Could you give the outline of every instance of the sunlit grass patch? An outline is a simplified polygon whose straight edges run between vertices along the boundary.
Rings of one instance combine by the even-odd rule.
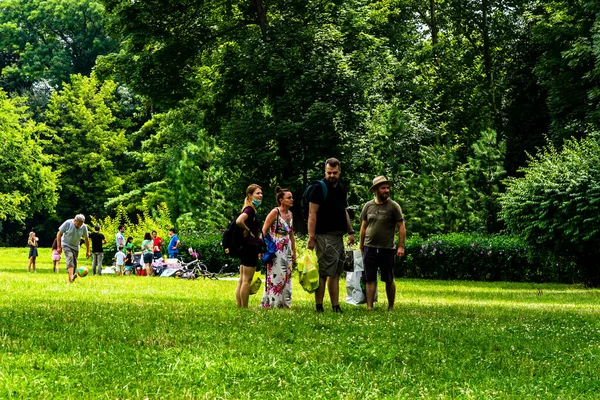
[[[60,275],[51,273],[50,251],[41,248],[38,274],[26,273],[27,249],[0,249],[0,398],[349,398],[354,399],[389,398],[526,398],[595,398],[600,388],[597,369],[600,353],[599,291],[567,285],[554,285],[408,280],[397,280],[398,294],[395,311],[387,313],[384,284],[379,284],[379,301],[374,312],[342,303],[344,315],[332,314],[327,301],[325,314],[314,313],[314,298],[294,284],[292,310],[263,310],[258,307],[260,296],[252,296],[249,310],[237,310],[234,297],[235,280],[179,280],[171,278],[88,276],[68,285],[63,263]],[[342,281],[341,298],[346,295]]]

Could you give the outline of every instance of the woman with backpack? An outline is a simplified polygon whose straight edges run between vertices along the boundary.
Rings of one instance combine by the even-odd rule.
[[[277,185],[276,190],[276,200],[278,207],[274,208],[267,216],[263,228],[263,236],[270,235],[275,243],[276,250],[272,259],[267,261],[267,265],[265,289],[261,305],[264,308],[290,308],[292,297],[292,271],[296,258],[295,240],[293,230],[292,214],[290,210],[293,204],[293,196],[290,190],[281,188]]]
[[[236,289],[236,303],[238,307],[247,309],[250,292],[250,284],[255,273],[258,262],[258,257],[262,250],[263,241],[260,237],[260,224],[256,210],[261,203],[263,197],[262,188],[256,184],[250,184],[246,191],[246,196],[242,211],[236,220],[236,225],[243,230],[243,243],[240,255],[240,277]]]

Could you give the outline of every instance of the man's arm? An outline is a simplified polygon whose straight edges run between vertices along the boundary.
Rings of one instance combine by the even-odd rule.
[[[87,237],[85,237],[84,240],[86,248],[86,258],[89,258],[90,256],[90,245],[89,238]]]
[[[359,242],[359,248],[361,251],[362,252],[364,245],[365,238],[366,234],[367,225],[367,221],[363,220],[361,224]]]
[[[64,232],[58,231],[56,239],[57,241],[57,251],[60,255],[61,251],[62,253],[61,238]]]
[[[398,239],[399,241],[397,251],[397,256],[401,257],[404,256],[405,252],[404,248],[406,235],[406,230],[405,226],[404,221],[398,221],[397,225],[398,227]]]
[[[348,211],[346,209],[346,215],[348,234],[349,235],[348,240],[348,245],[353,245],[355,242],[355,235],[354,230],[352,227]]]
[[[308,249],[313,250],[316,244],[316,233],[317,213],[320,206],[321,205],[311,202],[309,204],[308,231],[309,236],[307,244]]]

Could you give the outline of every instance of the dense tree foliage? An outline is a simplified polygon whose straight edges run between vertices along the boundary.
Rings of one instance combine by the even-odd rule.
[[[321,176],[325,158],[340,157],[354,221],[363,203],[372,196],[367,190],[374,175],[384,174],[397,183],[394,194],[403,206],[410,231],[422,234],[462,231],[499,232],[504,226],[497,216],[505,176],[525,175],[526,153],[535,154],[548,138],[558,152],[569,137],[582,138],[600,130],[600,3],[594,0],[429,0],[274,1],[208,0],[160,1],[92,0],[8,0],[0,3],[0,84],[14,94],[24,94],[34,116],[23,114],[21,127],[35,119],[40,130],[42,152],[50,157],[59,197],[57,209],[23,214],[29,227],[49,220],[48,229],[78,210],[104,218],[121,205],[131,218],[166,203],[174,224],[197,231],[217,230],[239,208],[246,185],[259,182],[266,192],[266,206],[273,204],[272,188],[276,185],[290,187],[297,199],[310,181]],[[7,225],[21,217],[5,211]]]
[[[126,136],[126,128],[132,123],[123,117],[125,113],[118,97],[118,85],[112,81],[99,82],[94,76],[88,77],[73,75],[70,83],[65,83],[63,89],[52,94],[45,116],[46,123],[52,135],[45,149],[54,156],[54,170],[59,173],[61,186],[57,208],[58,215],[67,215],[74,212],[90,213],[98,215],[103,214],[106,200],[119,195],[127,190],[126,180],[131,176],[131,166],[135,161],[130,160],[130,151],[135,139]],[[143,164],[136,167],[143,168]]]
[[[71,74],[89,74],[94,66],[98,55],[116,51],[116,42],[108,38],[104,26],[103,6],[98,1],[82,0],[5,0],[0,3],[0,68],[2,72],[0,84],[7,91],[30,89],[37,82],[43,81],[54,87],[60,86],[63,82],[68,81]]]
[[[36,123],[30,119],[23,99],[19,98],[10,99],[5,92],[0,89],[0,166],[0,225],[6,221],[17,221],[21,223],[27,218],[42,211],[53,211],[57,201],[57,177],[50,167],[50,157],[43,153],[46,127]]]

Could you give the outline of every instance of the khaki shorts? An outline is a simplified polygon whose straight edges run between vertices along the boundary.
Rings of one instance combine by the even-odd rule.
[[[334,276],[342,274],[345,255],[343,239],[343,235],[333,234],[316,234],[316,252],[318,260],[320,277]]]
[[[68,247],[63,247],[63,251],[65,256],[67,270],[69,268],[74,268],[76,269],[78,265],[78,258],[79,250],[74,250]]]

